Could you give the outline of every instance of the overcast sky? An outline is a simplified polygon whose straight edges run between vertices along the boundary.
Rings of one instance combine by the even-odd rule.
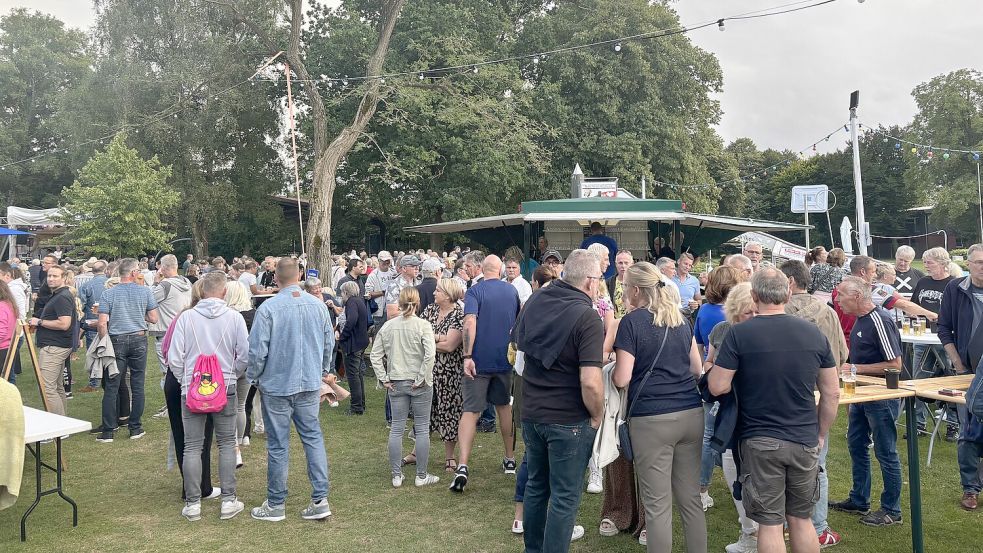
[[[909,122],[917,109],[909,93],[918,84],[943,73],[966,67],[981,68],[981,0],[865,0],[839,0],[834,3],[794,13],[767,18],[726,22],[724,33],[713,27],[690,33],[691,41],[718,56],[724,75],[724,90],[720,97],[724,113],[718,130],[727,142],[743,135],[751,138],[761,147],[801,149],[848,121],[848,93],[861,90],[860,119],[868,124],[903,124]],[[793,0],[679,0],[673,4],[685,26],[710,20],[789,3],[804,4]],[[88,28],[95,16],[88,0],[0,0],[0,13],[7,13],[12,7],[26,6],[51,14],[73,27]],[[841,133],[819,147],[820,152],[839,148],[847,136]]]

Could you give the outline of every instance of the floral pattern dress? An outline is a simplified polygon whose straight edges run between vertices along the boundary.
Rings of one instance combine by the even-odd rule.
[[[433,402],[430,431],[438,433],[442,441],[456,441],[458,437],[458,425],[463,409],[462,389],[463,369],[463,351],[461,345],[452,352],[444,353],[437,350],[433,374]],[[435,335],[446,335],[452,330],[463,331],[464,312],[458,304],[441,321],[439,307],[433,303],[423,311],[422,318],[430,322]]]
[[[812,266],[810,270],[810,274],[812,282],[809,288],[809,292],[831,293],[843,279],[845,273],[842,268],[825,263],[817,263]]]

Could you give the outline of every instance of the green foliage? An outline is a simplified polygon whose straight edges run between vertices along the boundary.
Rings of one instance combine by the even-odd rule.
[[[168,242],[175,235],[165,230],[165,220],[180,200],[180,195],[165,186],[172,168],[161,165],[156,156],[148,160],[141,159],[137,151],[126,147],[123,135],[118,135],[108,146],[105,151],[95,154],[82,169],[77,180],[62,192],[61,219],[70,229],[63,238],[93,255],[114,258],[137,255],[158,250],[169,250]]]
[[[983,73],[977,70],[961,69],[932,79],[915,87],[912,93],[919,110],[905,136],[917,143],[972,149],[983,152]],[[910,153],[904,154],[913,160],[905,176],[907,181],[925,190],[929,199],[935,206],[930,220],[936,225],[971,241],[977,237],[980,205],[977,189],[977,164],[965,154],[951,154],[949,160],[942,160],[945,150],[937,150],[929,162],[925,151],[917,159]]]
[[[54,117],[59,108],[58,97],[61,92],[76,86],[86,73],[91,58],[85,47],[85,37],[81,32],[65,28],[62,22],[50,16],[18,7],[0,19],[0,165],[41,155],[36,161],[12,165],[0,171],[0,213],[5,213],[7,205],[30,207],[50,206],[56,203],[59,190],[73,181],[70,166],[64,156],[43,154],[61,154],[62,149],[69,146],[54,124]]]

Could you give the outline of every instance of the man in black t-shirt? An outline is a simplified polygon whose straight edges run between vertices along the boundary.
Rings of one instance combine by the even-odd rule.
[[[603,277],[598,260],[584,249],[571,251],[564,269],[564,276],[531,296],[516,323],[513,338],[524,355],[522,425],[528,469],[528,478],[524,498],[524,540],[527,551],[567,551],[582,493],[584,476],[603,411],[603,385],[601,375],[603,340],[603,326],[592,306]]]
[[[816,325],[785,313],[785,304],[789,296],[789,283],[784,274],[773,267],[765,267],[754,273],[752,280],[752,297],[757,304],[758,316],[730,328],[710,372],[709,383],[711,394],[720,395],[733,391],[740,405],[736,430],[741,458],[744,507],[749,518],[759,523],[758,543],[761,550],[775,551],[784,549],[783,524],[788,523],[793,551],[817,550],[818,542],[811,518],[818,490],[819,455],[836,415],[839,389],[836,367],[828,342]],[[817,386],[821,394],[817,414],[814,392]]]
[[[62,415],[66,415],[66,392],[61,380],[66,361],[71,353],[77,325],[76,300],[65,283],[65,270],[56,264],[47,269],[46,283],[51,292],[38,316],[31,318],[29,324],[36,329],[36,344],[38,349],[40,369],[47,411]]]
[[[923,278],[924,274],[920,271],[912,267],[911,264],[915,256],[915,251],[911,246],[903,245],[898,248],[895,259],[895,271],[894,288],[905,297],[910,297],[917,282]]]
[[[850,405],[847,441],[853,467],[853,486],[847,500],[829,504],[834,510],[863,515],[859,522],[869,526],[886,526],[902,523],[900,504],[902,481],[901,465],[897,450],[897,431],[896,422],[901,410],[901,400],[881,400]],[[847,277],[838,285],[837,300],[843,312],[858,317],[851,331],[850,364],[856,367],[856,374],[882,376],[887,369],[900,370],[902,365],[900,334],[890,313],[874,304],[869,285],[861,278]],[[871,495],[871,466],[868,446],[872,436],[875,455],[881,468],[884,490],[880,497],[881,509],[870,513]]]

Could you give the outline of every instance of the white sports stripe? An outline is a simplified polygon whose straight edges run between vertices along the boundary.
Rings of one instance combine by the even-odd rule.
[[[885,327],[882,317],[875,311],[870,314],[881,345],[883,354],[888,361],[893,360],[899,356],[893,352],[893,348]]]

